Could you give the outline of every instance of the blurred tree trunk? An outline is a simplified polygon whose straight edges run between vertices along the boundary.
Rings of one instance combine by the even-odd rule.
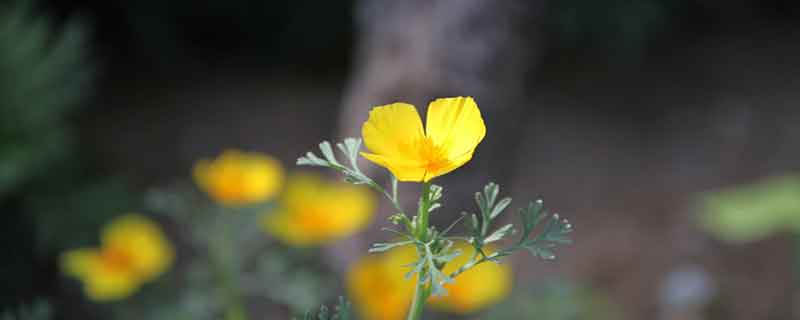
[[[472,208],[471,194],[483,186],[490,178],[501,183],[508,181],[520,138],[516,133],[524,123],[527,106],[524,97],[525,80],[537,66],[542,48],[541,19],[545,1],[444,0],[440,1],[419,0],[405,1],[377,0],[357,3],[357,45],[353,74],[343,101],[343,107],[339,122],[341,136],[360,136],[361,126],[373,106],[400,101],[413,103],[424,118],[428,102],[438,97],[461,96],[473,96],[480,107],[487,126],[487,135],[467,170],[458,170],[442,178],[446,186],[448,214],[457,214],[459,210]],[[371,165],[366,167],[372,176],[387,177],[384,172]],[[403,198],[412,206],[414,192]],[[385,205],[380,212],[385,215],[392,213]],[[359,251],[366,245],[362,242],[358,242]],[[378,224],[385,216],[378,216]]]

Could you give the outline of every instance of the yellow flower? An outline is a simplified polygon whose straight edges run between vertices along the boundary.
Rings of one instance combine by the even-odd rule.
[[[409,269],[405,266],[416,261],[416,249],[412,246],[403,246],[381,254],[369,255],[363,257],[351,266],[346,276],[346,283],[349,296],[362,318],[366,320],[400,320],[404,318],[412,301],[415,286],[416,276],[408,280],[405,276]]]
[[[288,180],[285,192],[280,197],[277,208],[264,216],[262,223],[264,230],[287,244],[298,246],[318,245],[333,240],[337,240],[352,234],[366,226],[373,216],[373,210],[375,206],[374,196],[365,187],[352,185],[341,182],[326,182],[320,177],[307,173],[292,175]]]
[[[400,181],[427,182],[432,179],[450,172],[463,165],[471,159],[475,149],[485,136],[486,129],[477,105],[471,97],[440,98],[430,103],[427,112],[427,122],[425,130],[415,107],[405,103],[396,103],[376,107],[370,112],[368,120],[363,124],[362,135],[366,146],[372,153],[361,153],[365,158],[388,169]]]
[[[449,293],[443,296],[431,297],[427,302],[433,307],[440,310],[461,314],[471,313],[501,300],[509,294],[512,282],[511,268],[506,264],[499,264],[491,262],[487,262],[478,265],[456,277],[454,283],[444,284]],[[457,242],[455,247],[461,250],[462,254],[458,256],[448,263],[443,270],[444,274],[449,274],[468,261],[475,251],[473,247],[465,242]],[[489,248],[484,248],[487,254],[494,252]]]
[[[381,254],[364,256],[351,266],[346,276],[348,295],[364,319],[394,320],[404,318],[413,298],[416,277],[406,279],[406,273],[411,269],[407,266],[417,260],[416,248],[412,246],[403,246]],[[512,280],[511,268],[507,265],[485,262],[457,276],[452,283],[445,284],[447,295],[430,297],[427,302],[431,307],[443,311],[460,314],[471,313],[497,302],[506,297],[510,292]],[[454,246],[463,252],[443,268],[444,274],[450,274],[467,262],[474,252],[474,248],[466,242],[459,242]],[[492,248],[485,248],[489,254]]]
[[[283,180],[283,171],[279,161],[269,156],[258,153],[247,153],[236,150],[229,150],[222,153],[217,159],[211,160],[203,159],[196,164],[193,171],[195,180],[199,187],[205,191],[209,196],[220,203],[230,206],[240,206],[253,204],[265,201],[274,196],[281,187]]]
[[[174,252],[158,225],[145,217],[135,214],[128,214],[115,219],[102,230],[101,248],[85,248],[68,251],[61,256],[61,266],[65,273],[82,281],[87,295],[90,299],[97,301],[105,301],[122,299],[132,294],[145,282],[150,281],[168,269],[173,260]]]

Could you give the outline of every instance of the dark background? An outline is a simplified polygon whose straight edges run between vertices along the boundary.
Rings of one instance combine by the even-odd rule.
[[[474,95],[484,113],[489,133],[471,164],[442,180],[442,185],[457,184],[447,205],[457,207],[490,176],[521,199],[540,195],[576,224],[576,244],[565,250],[561,260],[547,265],[527,258],[516,261],[520,282],[552,277],[572,278],[609,293],[631,319],[689,319],[665,305],[659,289],[674,270],[700,268],[718,293],[696,313],[710,319],[791,319],[797,291],[792,286],[791,241],[782,235],[746,246],[728,246],[709,238],[694,226],[691,203],[697,193],[799,169],[800,7],[796,1],[588,1],[576,0],[516,2],[468,1],[199,1],[41,1],[36,7],[55,16],[56,28],[70,17],[79,17],[90,29],[89,52],[97,71],[92,92],[85,106],[69,116],[76,130],[79,159],[87,176],[118,176],[133,191],[187,177],[193,161],[232,146],[271,153],[288,164],[321,140],[357,134],[370,106],[400,100],[422,107],[438,96]],[[18,204],[25,190],[2,202],[5,249],[1,308],[40,296],[64,297],[56,284],[59,277],[54,258],[36,256],[32,224]],[[336,250],[353,255],[376,234],[369,233]]]

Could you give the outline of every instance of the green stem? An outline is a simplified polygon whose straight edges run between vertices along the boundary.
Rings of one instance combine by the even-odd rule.
[[[431,204],[429,200],[430,186],[430,182],[426,182],[422,184],[422,189],[418,211],[417,230],[417,236],[419,241],[423,242],[427,242],[427,235],[429,223],[429,209]]]
[[[415,292],[413,300],[408,313],[407,320],[421,320],[425,302],[430,295],[430,289],[426,287],[425,283],[418,278],[417,283],[415,288]]]
[[[420,242],[426,242],[428,237],[429,213],[429,209],[431,204],[429,200],[430,187],[430,183],[424,182],[422,186],[421,196],[420,197],[415,229],[415,235]],[[422,278],[423,270],[418,276],[413,300],[408,313],[407,320],[420,320],[424,308],[425,302],[430,295],[430,287],[426,285]],[[423,257],[428,252],[419,252],[418,256]]]
[[[247,320],[245,308],[240,296],[238,286],[238,264],[236,263],[235,248],[232,237],[231,220],[229,216],[223,224],[222,236],[218,238],[218,242],[214,251],[212,259],[216,260],[215,264],[218,266],[218,276],[221,288],[221,296],[222,300],[225,305],[224,320]],[[229,214],[224,212],[223,214]]]

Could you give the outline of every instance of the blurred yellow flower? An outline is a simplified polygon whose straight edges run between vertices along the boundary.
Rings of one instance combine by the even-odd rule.
[[[248,153],[236,150],[227,150],[214,160],[205,159],[198,161],[193,170],[194,178],[198,186],[206,192],[211,198],[227,206],[240,206],[254,204],[268,200],[278,192],[283,182],[283,170],[279,161],[269,156],[258,153]]]
[[[384,253],[364,256],[349,268],[346,281],[349,296],[364,319],[391,320],[401,319],[405,317],[413,297],[416,278],[406,279],[406,273],[410,270],[408,265],[415,262],[417,258],[416,248],[412,246],[403,246]],[[460,314],[468,314],[500,301],[509,294],[512,284],[512,274],[509,265],[488,262],[480,264],[456,277],[453,283],[445,284],[447,295],[430,297],[427,302],[432,307],[441,311]],[[465,242],[459,242],[454,246],[463,253],[447,264],[443,270],[444,274],[450,274],[467,262],[474,252],[474,248]],[[491,248],[484,248],[488,253],[493,252]]]
[[[388,169],[400,181],[425,182],[450,172],[463,165],[471,159],[475,149],[485,136],[486,130],[479,108],[472,97],[439,98],[429,104],[425,130],[415,106],[404,103],[396,103],[376,107],[370,112],[368,120],[362,125],[362,135],[366,146],[372,153],[361,152],[363,157]]]
[[[173,263],[174,251],[157,224],[143,216],[135,214],[127,214],[112,220],[102,231],[100,248],[85,248],[68,251],[61,256],[61,267],[65,273],[82,281],[87,296],[94,301],[105,301],[122,299],[132,294],[144,283],[153,279],[165,271]]]
[[[427,301],[434,309],[460,314],[471,313],[502,300],[509,294],[512,284],[512,273],[509,265],[487,262],[478,265],[456,277],[453,283],[445,284],[444,287],[448,290],[448,294],[443,296],[433,296]],[[442,271],[449,275],[462,265],[469,261],[475,251],[471,245],[465,242],[456,242],[455,247],[463,253],[448,263]],[[490,248],[484,247],[484,251],[488,254],[494,251]]]
[[[289,245],[302,246],[318,245],[333,240],[337,240],[352,234],[366,226],[373,216],[375,204],[374,196],[365,187],[352,185],[342,182],[328,182],[318,176],[308,173],[299,173],[289,177],[285,191],[279,198],[277,208],[263,217],[262,223],[263,229]]]
[[[404,318],[412,301],[417,277],[407,279],[405,275],[410,270],[406,265],[415,262],[417,258],[416,249],[412,246],[403,246],[384,253],[364,256],[350,267],[346,276],[346,283],[349,297],[363,319],[372,320],[400,320]]]

